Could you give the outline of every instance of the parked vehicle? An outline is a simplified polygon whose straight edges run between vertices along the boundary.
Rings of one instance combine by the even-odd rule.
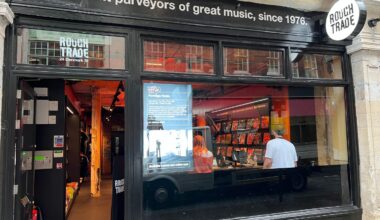
[[[307,177],[310,171],[304,167],[300,167],[289,169],[272,169],[266,170],[259,167],[246,167],[242,166],[240,167],[218,168],[217,167],[210,173],[181,172],[161,173],[153,173],[144,175],[144,192],[150,204],[154,207],[164,207],[172,202],[177,196],[188,192],[197,191],[215,190],[223,188],[237,187],[245,185],[273,183],[276,184],[282,184],[295,191],[301,191],[307,187]],[[205,139],[209,150],[212,151],[212,139],[209,127],[197,127],[193,129],[195,134],[201,134]]]

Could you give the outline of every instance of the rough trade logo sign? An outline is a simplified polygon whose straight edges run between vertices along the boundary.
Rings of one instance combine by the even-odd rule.
[[[84,38],[79,39],[75,39],[68,37],[60,37],[60,57],[61,55],[60,61],[73,62],[88,62],[89,55],[88,51],[89,45],[89,40]]]
[[[339,41],[346,39],[351,39],[359,33],[363,27],[365,22],[366,16],[366,12],[365,8],[364,3],[353,0],[341,0],[334,4],[334,5],[329,12],[326,19],[326,30],[328,35],[332,40]]]

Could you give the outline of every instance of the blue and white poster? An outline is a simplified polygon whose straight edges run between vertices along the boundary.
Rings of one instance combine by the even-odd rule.
[[[151,83],[145,83],[143,88],[144,118],[144,156],[143,160],[144,166],[144,175],[154,173],[164,173],[177,172],[192,171],[193,167],[192,148],[193,148],[192,121],[192,89],[190,85]]]

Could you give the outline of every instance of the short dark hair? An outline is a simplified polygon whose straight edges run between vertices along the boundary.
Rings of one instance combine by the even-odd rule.
[[[279,135],[283,135],[284,134],[284,130],[282,129],[276,129],[275,132]]]

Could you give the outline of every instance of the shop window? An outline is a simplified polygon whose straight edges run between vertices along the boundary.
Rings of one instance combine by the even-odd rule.
[[[294,78],[298,78],[299,76],[299,70],[298,63],[292,63],[292,73]]]
[[[269,63],[268,68],[268,75],[280,75],[280,69],[281,65],[280,61],[281,53],[279,52],[273,51],[269,51],[269,55],[268,60]]]
[[[323,79],[342,79],[342,61],[340,56],[332,55],[310,54],[299,52],[300,53],[293,52],[291,56],[293,60],[292,62],[293,78],[302,78]]]
[[[143,138],[144,219],[221,219],[271,213],[350,204],[348,184],[348,149],[346,127],[345,91],[343,87],[298,87],[280,86],[166,82],[160,81],[150,81],[143,84]],[[294,146],[294,151],[280,151],[288,139]],[[294,163],[278,166],[275,160],[297,162],[297,168]],[[268,157],[272,157],[272,165],[264,169]],[[273,141],[273,135],[281,135]],[[275,151],[273,145],[280,146]]]
[[[164,57],[165,53],[165,44],[162,42],[156,42],[150,41],[144,43],[144,50],[145,54],[144,57],[144,61],[145,69],[148,69],[152,71],[156,70],[159,71],[163,69],[165,69],[165,61]]]
[[[234,49],[234,59],[236,67],[236,73],[246,74],[248,73],[249,59],[248,49],[241,49],[238,48]]]
[[[203,58],[203,46],[195,45],[187,45],[186,47],[187,51],[186,55],[187,61],[187,72],[202,72],[203,68],[204,61]]]
[[[255,76],[283,76],[283,54],[281,51],[261,50],[257,50],[238,48],[230,48],[226,47],[224,50],[224,69],[225,75]]]
[[[152,41],[144,41],[144,71],[163,72],[183,73],[194,74],[203,74],[207,75],[214,74],[214,61],[213,48],[212,46],[208,46],[192,44],[184,44],[172,42]]]
[[[18,51],[17,62],[23,64],[43,65],[54,66],[73,67],[88,68],[111,69],[125,69],[125,40],[121,37],[116,37],[75,33],[50,31],[29,29],[19,29],[18,44]]]

